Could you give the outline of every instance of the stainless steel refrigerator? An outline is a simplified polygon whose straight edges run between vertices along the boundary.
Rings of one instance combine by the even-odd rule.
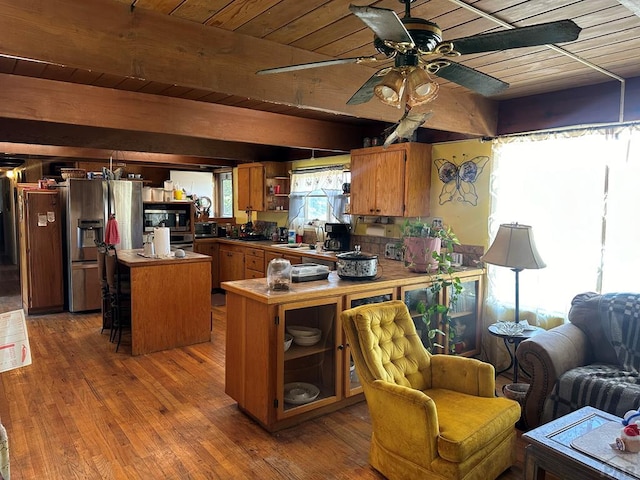
[[[110,215],[115,215],[120,236],[120,243],[115,247],[119,250],[124,249],[142,248],[143,238],[142,181],[110,180],[67,179],[59,190],[63,193],[65,212],[65,238],[66,254],[65,259],[66,285],[69,312],[77,312],[101,309],[101,293],[97,262],[97,244],[104,242],[105,228]]]

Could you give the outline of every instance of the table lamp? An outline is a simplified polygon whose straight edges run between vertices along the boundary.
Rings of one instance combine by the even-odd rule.
[[[512,269],[515,273],[515,323],[519,324],[519,273],[525,269],[538,269],[546,267],[536,248],[534,240],[531,226],[523,225],[516,223],[509,224],[501,224],[493,242],[481,260],[489,264],[508,267]]]

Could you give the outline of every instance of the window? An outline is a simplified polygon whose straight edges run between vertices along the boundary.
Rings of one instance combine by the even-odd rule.
[[[342,185],[350,181],[350,173],[344,171],[343,165],[317,168],[292,172],[289,214],[289,224],[294,227],[306,224],[318,219],[321,223],[332,222],[345,222],[345,206],[347,199],[343,192]]]
[[[215,194],[214,215],[216,217],[233,217],[233,184],[231,171],[226,171],[222,172],[216,172],[214,175],[214,190]]]
[[[524,270],[520,275],[520,311],[536,312],[538,319],[548,316],[566,317],[572,298],[582,292],[640,291],[640,282],[634,272],[640,267],[640,256],[634,254],[635,244],[640,233],[640,225],[636,220],[640,194],[637,183],[640,173],[640,130],[636,125],[611,129],[592,129],[569,133],[543,134],[496,140],[491,179],[491,214],[489,220],[490,236],[495,235],[501,223],[516,222],[532,226],[537,247],[547,267],[540,270]],[[507,268],[488,266],[489,283],[487,304],[500,319],[502,309],[512,307],[515,300],[515,274]]]

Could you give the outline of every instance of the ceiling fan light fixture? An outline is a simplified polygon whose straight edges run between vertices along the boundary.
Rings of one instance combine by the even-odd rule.
[[[439,89],[439,84],[433,80],[431,78],[425,70],[421,68],[415,68],[407,74],[408,96],[407,102],[411,107],[424,104],[434,100],[437,96]]]
[[[405,86],[405,77],[399,72],[395,70],[390,70],[383,78],[379,84],[375,86],[374,91],[375,95],[385,104],[400,108]]]

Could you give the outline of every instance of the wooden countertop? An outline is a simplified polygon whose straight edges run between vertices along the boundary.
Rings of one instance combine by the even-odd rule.
[[[399,261],[380,259],[378,267],[379,278],[372,280],[356,281],[340,279],[335,271],[330,272],[328,279],[309,282],[291,283],[289,291],[269,291],[267,287],[267,279],[263,278],[224,282],[220,285],[224,290],[246,296],[266,304],[275,304],[336,295],[343,295],[377,289],[405,286],[430,281],[431,276],[424,273],[415,273],[410,271]],[[465,278],[484,274],[484,270],[479,268],[461,267],[456,269],[454,275],[464,281]]]
[[[337,252],[311,249],[299,249],[286,247],[284,243],[279,246],[273,246],[274,242],[270,240],[250,240],[246,241],[223,237],[219,237],[215,238],[199,238],[195,239],[195,243],[218,243],[249,247],[256,247],[272,252],[287,253],[293,255],[298,255],[306,257],[313,257],[324,260],[332,261],[336,262],[336,254],[341,252]]]
[[[174,265],[178,263],[211,262],[212,258],[209,256],[187,251],[185,251],[186,256],[183,258],[170,257],[166,258],[147,258],[140,255],[143,251],[143,249],[132,249],[130,250],[118,250],[117,255],[118,261],[131,268],[136,267],[158,266],[165,265]]]

